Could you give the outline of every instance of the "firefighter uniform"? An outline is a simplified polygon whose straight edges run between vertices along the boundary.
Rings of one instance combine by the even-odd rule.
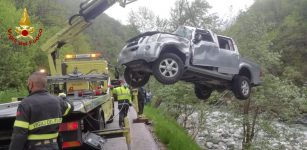
[[[51,150],[58,150],[57,139],[58,135],[59,125],[62,121],[62,116],[65,116],[73,110],[73,105],[63,100],[59,97],[54,96],[50,94],[45,90],[41,90],[32,93],[21,102],[18,107],[14,127],[13,133],[10,146],[10,150],[21,150],[26,149],[35,150],[37,149],[42,150],[46,149]]]
[[[124,123],[124,119],[127,115],[129,107],[129,105],[131,105],[132,104],[131,99],[130,89],[129,88],[124,86],[119,86],[121,87],[118,87],[113,90],[113,94],[117,95],[118,105],[118,109],[120,110],[119,117],[119,126],[122,127],[123,127]]]

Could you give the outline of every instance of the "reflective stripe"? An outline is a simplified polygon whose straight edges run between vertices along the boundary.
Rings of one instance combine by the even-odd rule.
[[[71,107],[71,106],[68,102],[67,105],[68,103],[68,107],[65,112],[63,116],[66,116],[68,113]]]
[[[27,122],[16,120],[15,119],[14,126],[15,127],[25,128],[28,129],[29,125],[29,123]]]
[[[28,140],[40,140],[49,139],[53,139],[58,137],[58,133],[53,133],[51,134],[31,134],[28,136]]]
[[[56,124],[58,124],[62,122],[62,118],[52,118],[54,119],[50,119],[39,121],[29,125],[29,130],[32,130],[37,128],[46,126]]]

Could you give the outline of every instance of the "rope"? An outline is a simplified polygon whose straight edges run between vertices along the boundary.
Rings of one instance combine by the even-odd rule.
[[[109,120],[112,120],[116,118],[114,117],[117,117],[123,109],[125,107],[123,106],[117,114],[112,117],[113,118]],[[94,118],[90,115],[88,115],[88,117],[95,121],[102,123],[105,123],[101,121]],[[125,105],[130,105],[127,103],[122,103]]]

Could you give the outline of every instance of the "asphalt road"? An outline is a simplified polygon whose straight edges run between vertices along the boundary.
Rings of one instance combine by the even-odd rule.
[[[159,149],[154,139],[149,131],[146,127],[144,123],[132,123],[133,118],[134,119],[138,117],[137,116],[136,112],[133,107],[130,107],[128,115],[129,120],[130,124],[130,129],[132,138],[131,149],[132,150],[159,150]],[[127,145],[124,137],[120,137],[122,138],[118,138],[108,139],[106,144],[105,145],[105,150],[128,150]],[[118,123],[118,116],[116,116],[112,124],[107,124],[106,128],[108,129],[119,128]],[[118,114],[117,103],[116,101],[115,106],[115,115]]]

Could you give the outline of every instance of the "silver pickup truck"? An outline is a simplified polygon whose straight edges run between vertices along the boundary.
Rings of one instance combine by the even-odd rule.
[[[126,45],[121,51],[119,55],[118,62],[122,65],[126,66],[124,76],[127,83],[134,87],[144,86],[148,81],[152,73],[158,81],[164,84],[172,84],[180,80],[193,83],[195,85],[194,89],[197,97],[204,100],[209,98],[213,90],[217,90],[221,91],[227,89],[232,90],[235,96],[239,99],[244,100],[249,98],[252,86],[260,85],[260,81],[261,71],[259,65],[240,57],[237,47],[233,39],[225,36],[217,35],[210,30],[184,26],[180,26],[175,32],[171,33],[160,32],[156,31],[143,33],[127,41]]]

